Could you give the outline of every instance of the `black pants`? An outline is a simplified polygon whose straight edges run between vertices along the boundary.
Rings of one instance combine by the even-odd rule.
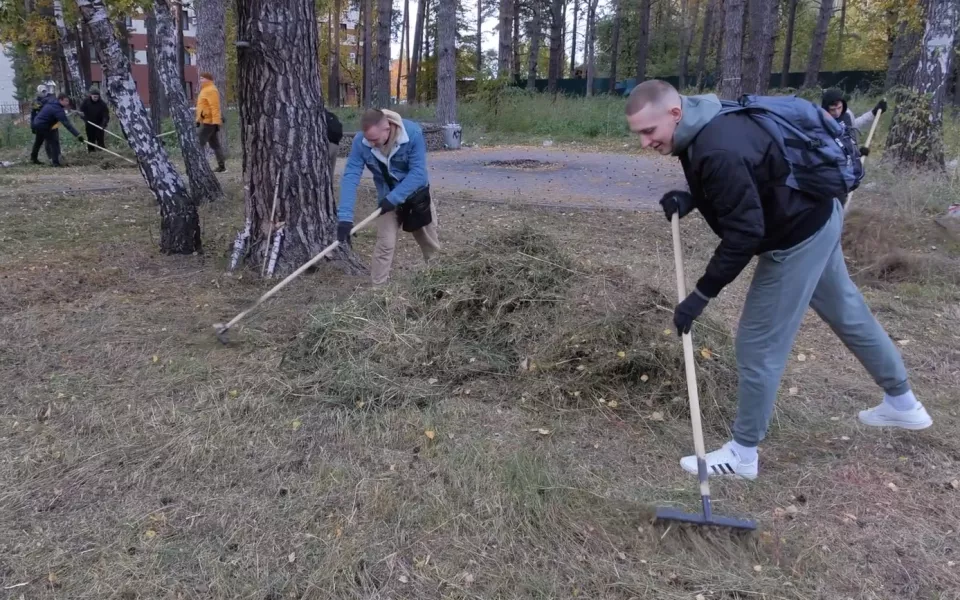
[[[39,130],[35,132],[35,139],[31,154],[31,159],[37,162],[40,147],[44,145],[47,156],[55,166],[59,166],[61,153],[59,134],[59,129],[47,129],[45,130]]]
[[[101,129],[89,123],[85,127],[86,139],[92,143],[102,148],[106,148],[105,137],[105,132]],[[88,152],[96,152],[99,150],[93,146],[87,145]]]
[[[218,132],[220,127],[216,125],[202,124],[199,130],[199,143],[201,151],[204,151],[207,144],[213,149],[219,167],[223,167],[225,163],[225,156],[219,141]]]

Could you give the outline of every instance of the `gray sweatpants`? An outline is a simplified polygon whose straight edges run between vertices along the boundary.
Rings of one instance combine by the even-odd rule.
[[[734,440],[747,447],[755,446],[764,438],[770,421],[785,365],[807,308],[811,306],[858,359],[880,387],[889,395],[900,395],[910,390],[907,373],[899,351],[871,312],[862,295],[848,274],[840,244],[843,221],[843,208],[838,200],[834,200],[834,211],[826,225],[805,241],[789,249],[772,251],[760,255],[739,323],[735,347],[739,378],[738,409],[733,428]]]

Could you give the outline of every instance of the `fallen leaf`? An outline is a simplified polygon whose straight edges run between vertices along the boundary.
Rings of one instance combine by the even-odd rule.
[[[626,556],[625,553],[621,552],[618,552],[618,557],[621,561],[625,561],[626,560]]]
[[[662,412],[657,411],[652,413],[649,418],[654,421],[664,421],[664,416]]]
[[[296,558],[296,556],[295,552],[293,552],[288,555],[288,562],[292,563],[295,562]]]
[[[302,421],[300,419],[296,419],[292,421],[292,427],[293,431],[297,431],[302,425]]]
[[[898,487],[895,483],[891,482],[887,484],[887,486],[890,490],[894,492],[898,491]]]
[[[799,391],[800,390],[796,387],[793,387],[789,388],[789,394],[792,395],[797,395]]]
[[[541,435],[548,435],[550,434],[550,430],[545,428],[538,428],[536,429],[532,429],[529,431],[538,433]]]
[[[947,564],[948,567],[952,568],[957,564],[953,561],[948,561]]]
[[[239,393],[238,390],[233,389],[235,390],[229,390],[229,396],[232,398],[237,398]]]
[[[952,488],[956,490],[960,490],[960,480],[954,479],[950,484]]]
[[[57,582],[57,577],[55,573],[51,572],[48,575],[48,580],[50,584],[56,584]]]
[[[157,363],[159,360],[159,356],[157,355],[153,355],[152,357],[152,361],[153,363]]]
[[[906,339],[902,339],[904,340],[899,340],[898,343],[902,346],[908,345],[910,342],[910,340]]]
[[[760,572],[762,571],[763,567],[760,565],[755,565],[753,568],[754,571],[759,573]]]
[[[850,437],[846,436],[841,436],[840,440],[841,439],[843,441],[849,441],[850,439]]]
[[[401,583],[406,584],[410,581],[408,577],[404,575],[400,575],[397,580]]]
[[[45,422],[49,419],[51,412],[51,405],[47,404],[46,406],[41,408],[38,412],[37,416],[37,420],[41,423]]]
[[[427,430],[423,433],[428,439],[433,440],[434,440],[436,434],[434,430]]]
[[[790,505],[785,509],[786,514],[792,517],[796,516],[799,512],[799,509],[794,505]]]
[[[618,406],[618,402],[616,401],[611,401],[606,405],[610,408],[617,408]]]
[[[576,367],[577,372],[578,371],[584,371],[586,366],[580,365]]]
[[[805,362],[807,358],[806,355],[801,353],[797,356],[797,360],[800,362]]]
[[[672,331],[670,329],[666,329],[662,332],[665,336],[669,336],[672,335]]]
[[[705,347],[701,349],[700,353],[703,358],[708,360],[713,358],[713,355],[712,351]]]
[[[470,573],[466,573],[464,577],[464,582],[469,585],[474,583],[475,579],[474,575]]]
[[[437,383],[439,381],[435,378],[431,378],[429,379],[428,380],[428,384],[433,385]]]
[[[621,358],[625,358],[626,354],[624,351],[618,351],[617,353],[617,357],[623,359]]]
[[[705,596],[702,594],[697,594],[695,598],[695,600],[706,600]]]
[[[649,380],[649,376],[647,374],[643,374],[640,378],[641,382],[646,382]]]
[[[156,530],[148,529],[144,534],[145,539],[149,540],[154,538],[157,534]]]

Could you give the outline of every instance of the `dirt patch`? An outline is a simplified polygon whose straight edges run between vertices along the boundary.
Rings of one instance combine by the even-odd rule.
[[[526,170],[548,170],[561,168],[555,163],[533,159],[509,159],[507,160],[494,160],[485,162],[484,166],[498,168]]]

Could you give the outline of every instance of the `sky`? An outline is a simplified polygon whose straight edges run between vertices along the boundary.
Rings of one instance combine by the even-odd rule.
[[[13,84],[14,73],[11,62],[0,48],[0,105],[16,103],[14,83]]]

